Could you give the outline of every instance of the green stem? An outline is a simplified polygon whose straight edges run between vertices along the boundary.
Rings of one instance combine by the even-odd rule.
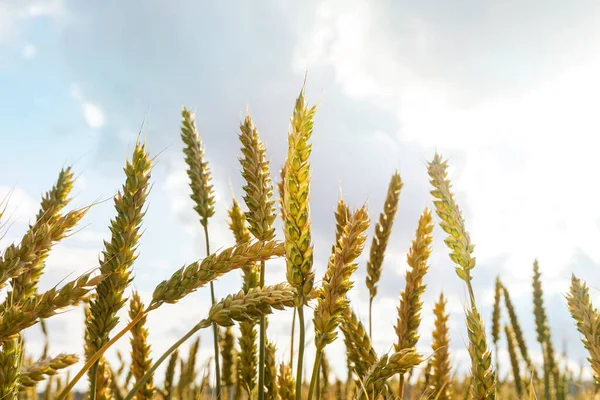
[[[260,321],[259,344],[259,369],[258,392],[258,400],[264,400],[265,394],[264,386],[265,372],[265,353],[266,331],[266,325],[265,316],[261,316]],[[260,270],[259,287],[264,287],[265,271],[265,263],[263,260],[261,263]]]
[[[373,297],[370,297],[369,304],[369,336],[372,342],[373,338],[372,340],[372,309]]]
[[[215,365],[216,387],[216,396],[217,400],[220,400],[221,396],[221,376],[219,355],[218,336],[218,327],[216,323],[217,322],[213,322],[213,337],[214,351]],[[210,248],[208,232],[207,224],[202,225],[204,227],[206,250],[206,255],[209,256],[210,254]],[[210,285],[211,297],[212,305],[216,304],[216,299],[213,282],[211,280]]]
[[[169,348],[152,366],[142,377],[141,379],[137,381],[135,385],[132,389],[123,400],[131,400],[136,394],[139,390],[147,381],[153,374],[156,369],[180,346],[192,336],[201,329],[208,327],[210,324],[207,320],[203,320],[198,324],[194,326],[191,330]]]
[[[91,375],[89,400],[94,400],[96,399],[97,389],[97,381],[99,365],[100,360],[97,360],[93,365],[91,369],[90,374]]]
[[[296,400],[302,400],[302,383],[303,361],[304,348],[305,334],[304,315],[303,310],[303,304],[304,300],[302,299],[302,305],[297,307],[298,311],[299,333],[299,346],[297,367],[296,376]]]
[[[401,400],[404,398],[404,374],[400,374],[399,377],[398,399]]]
[[[291,335],[290,354],[290,368],[293,368],[294,350],[294,340],[295,332],[296,312],[296,308],[294,308],[293,311],[293,315],[291,331]]]
[[[319,376],[319,371],[320,363],[322,356],[322,349],[318,348],[315,356],[315,360],[311,378],[309,390],[308,395],[308,400],[312,400],[312,397],[315,387],[317,381]]]

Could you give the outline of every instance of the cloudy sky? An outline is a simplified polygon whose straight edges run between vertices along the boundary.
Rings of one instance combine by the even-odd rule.
[[[275,173],[283,163],[289,119],[306,71],[308,101],[318,104],[313,141],[312,215],[317,279],[321,278],[334,235],[333,211],[341,188],[345,199],[355,207],[367,201],[373,221],[381,210],[390,175],[398,169],[405,183],[374,310],[374,344],[380,354],[390,349],[394,341],[395,307],[404,284],[405,258],[421,210],[432,205],[425,165],[437,150],[450,161],[452,181],[474,243],[478,262],[473,283],[487,323],[490,319],[494,277],[499,274],[509,289],[535,359],[540,359],[532,318],[531,267],[534,257],[540,260],[554,341],[561,352],[565,347],[574,370],[586,356],[563,300],[572,271],[589,282],[594,299],[599,299],[600,219],[597,152],[598,146],[600,89],[600,3],[590,1],[440,2],[329,0],[285,4],[276,0],[259,2],[130,1],[80,2],[64,0],[32,1],[6,0],[0,7],[0,198],[13,191],[10,199],[11,225],[3,245],[20,237],[37,211],[40,195],[52,186],[61,167],[72,164],[78,176],[72,206],[86,205],[96,200],[110,200],[123,182],[122,168],[140,129],[157,161],[133,286],[149,301],[154,286],[184,264],[204,256],[203,237],[189,195],[179,136],[181,104],[195,109],[214,178],[218,209],[209,229],[213,249],[234,243],[225,222],[232,195],[242,198],[237,131],[247,106],[261,132]],[[420,351],[429,352],[433,302],[442,290],[449,297],[453,356],[464,371],[466,367],[465,289],[454,273],[437,227],[424,308]],[[111,200],[95,205],[78,233],[55,248],[42,283],[45,289],[95,266],[114,211]],[[209,293],[204,289],[174,306],[166,306],[149,317],[153,355],[160,354],[208,312]],[[81,352],[84,319],[79,308],[49,319],[51,352]],[[280,313],[271,318],[269,336],[278,346],[281,361],[288,356],[291,313]],[[368,295],[363,256],[351,296],[354,309],[366,320]],[[346,376],[342,345],[338,342],[327,349],[336,376]],[[215,283],[218,297],[239,290],[240,277],[235,272]],[[43,340],[37,326],[27,332],[29,351],[39,356]],[[282,261],[268,263],[267,283],[285,280]],[[202,333],[201,356],[211,356],[211,333]],[[127,352],[128,340],[122,340],[117,347]],[[312,365],[312,351],[307,351],[307,365]]]

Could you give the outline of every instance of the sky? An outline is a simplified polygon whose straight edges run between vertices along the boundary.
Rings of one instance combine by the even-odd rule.
[[[594,302],[599,305],[600,219],[597,153],[600,97],[600,4],[596,2],[533,1],[479,2],[329,0],[286,3],[274,0],[258,2],[129,1],[81,2],[65,0],[0,1],[0,164],[0,198],[12,191],[9,204],[10,227],[0,246],[19,239],[36,214],[41,194],[52,186],[62,166],[72,165],[78,177],[71,208],[97,202],[83,222],[80,231],[54,248],[40,286],[47,289],[96,266],[114,209],[111,199],[124,182],[123,167],[140,131],[156,161],[133,285],[147,303],[155,286],[178,268],[205,256],[204,239],[190,196],[179,134],[181,105],[197,111],[197,125],[205,145],[216,193],[216,213],[210,222],[211,248],[229,247],[235,242],[226,225],[232,195],[241,200],[239,125],[248,108],[262,136],[275,181],[287,149],[287,134],[294,103],[307,73],[307,101],[318,105],[312,142],[311,213],[317,283],[321,280],[334,236],[334,212],[340,192],[352,207],[367,202],[373,222],[381,212],[390,176],[398,169],[404,184],[374,308],[374,346],[380,355],[390,350],[395,340],[394,326],[399,295],[404,286],[407,254],[421,211],[433,205],[425,166],[437,151],[449,160],[451,179],[475,248],[474,289],[489,328],[495,276],[500,276],[514,301],[534,362],[541,360],[532,314],[531,283],[533,259],[539,259],[553,338],[559,353],[566,349],[568,366],[577,372],[586,355],[563,300],[573,272],[588,282]],[[469,367],[463,314],[467,298],[443,243],[444,233],[436,226],[423,309],[419,351],[430,355],[433,304],[442,290],[449,299],[452,356],[462,373]],[[152,355],[157,357],[205,315],[210,305],[209,291],[203,289],[176,305],[166,305],[148,317]],[[49,319],[51,353],[83,351],[83,310],[75,308]],[[288,358],[291,312],[280,312],[270,317],[269,337],[278,347],[278,362]],[[350,294],[353,308],[365,322],[368,316],[368,291],[365,286],[366,260],[373,227]],[[345,377],[344,349],[340,339],[326,350],[336,377]],[[215,282],[217,298],[240,290],[240,273],[234,272]],[[284,260],[267,262],[267,285],[285,280]],[[38,326],[26,332],[27,349],[38,357],[44,342]],[[201,332],[201,359],[211,356],[211,331]],[[128,339],[122,339],[107,356],[114,361],[116,349],[128,352]],[[314,353],[306,352],[306,366],[311,366]],[[502,342],[501,361],[509,360]],[[309,342],[314,328],[310,322],[307,328]]]

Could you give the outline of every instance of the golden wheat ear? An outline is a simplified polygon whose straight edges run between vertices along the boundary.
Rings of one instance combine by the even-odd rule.
[[[367,265],[367,270],[366,285],[369,290],[370,297],[369,300],[369,335],[372,336],[371,323],[371,312],[373,300],[377,293],[377,285],[382,273],[383,264],[385,253],[398,207],[400,192],[403,185],[400,175],[397,172],[393,174],[389,184],[383,210],[375,227],[375,231],[370,249],[370,256]]]
[[[466,322],[468,330],[469,344],[469,353],[471,358],[473,379],[472,386],[472,397],[478,399],[492,400],[496,398],[496,378],[491,359],[491,353],[488,349],[485,328],[482,318],[477,308],[475,297],[471,282],[472,278],[472,271],[475,267],[476,261],[472,254],[474,249],[460,209],[451,190],[451,183],[447,176],[448,164],[436,153],[432,161],[428,163],[428,173],[432,187],[431,193],[434,198],[434,203],[437,215],[440,219],[440,226],[448,235],[444,241],[450,251],[450,258],[456,265],[455,270],[459,278],[465,282],[469,295],[470,309],[466,310]]]
[[[431,359],[432,371],[431,375],[429,388],[432,397],[441,400],[449,400],[453,398],[454,392],[454,386],[452,381],[449,349],[450,341],[448,323],[449,316],[446,312],[446,305],[447,301],[442,292],[434,307],[434,329],[432,333],[432,346],[433,356]]]
[[[100,272],[106,277],[96,288],[97,297],[90,302],[90,317],[86,322],[86,328],[89,332],[89,346],[92,354],[100,350],[110,339],[109,335],[119,321],[118,312],[124,305],[127,299],[124,292],[131,282],[132,278],[131,274],[134,261],[137,257],[136,252],[141,234],[141,225],[146,209],[146,201],[150,187],[149,183],[151,175],[152,163],[144,144],[137,142],[135,146],[131,160],[127,160],[125,168],[126,180],[121,190],[114,198],[116,217],[111,220],[111,241],[105,241],[105,247],[100,260]],[[100,360],[94,364],[90,372],[90,389],[95,400],[110,400],[109,387],[103,388],[98,387],[97,377]]]
[[[139,380],[148,370],[153,362],[150,356],[150,346],[148,342],[148,329],[145,315],[131,330],[132,337],[130,341],[131,347],[131,369],[134,379]],[[139,313],[143,313],[144,309],[144,305],[137,291],[133,291],[130,301],[129,314],[130,320],[134,320]],[[139,391],[136,396],[137,400],[151,400],[155,392],[155,388],[151,377]]]
[[[567,295],[567,301],[569,310],[578,330],[582,336],[581,340],[589,354],[588,361],[592,369],[594,380],[596,385],[600,384],[600,336],[598,333],[600,326],[600,316],[597,310],[593,305],[589,294],[589,290],[585,282],[578,278],[573,274],[571,280],[571,284],[569,292]]]

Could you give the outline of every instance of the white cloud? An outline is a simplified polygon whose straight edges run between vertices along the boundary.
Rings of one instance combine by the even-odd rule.
[[[75,100],[81,103],[81,107],[84,120],[89,127],[96,129],[102,127],[105,123],[105,116],[104,112],[101,107],[94,103],[88,101],[83,92],[82,88],[77,84],[72,84],[69,89],[69,95]]]
[[[103,126],[105,122],[104,112],[100,107],[92,103],[87,102],[82,105],[84,119],[88,125],[93,128],[99,128]]]
[[[36,57],[37,55],[37,47],[34,45],[29,43],[24,46],[22,50],[22,54],[23,58],[28,59],[32,59]]]
[[[22,1],[10,1],[0,2],[0,42],[18,39],[20,32],[29,20],[41,17],[50,17],[54,22],[66,19],[66,11],[63,0],[24,0]]]

